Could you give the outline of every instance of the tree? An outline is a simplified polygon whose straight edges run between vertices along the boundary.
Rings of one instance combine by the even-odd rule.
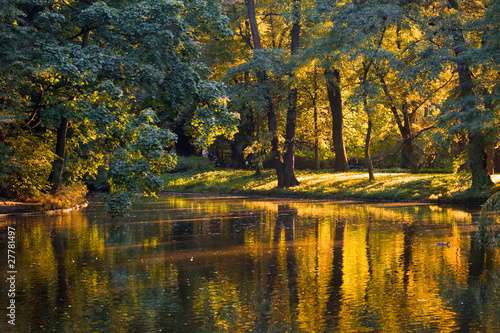
[[[181,4],[170,1],[141,1],[111,1],[101,2],[71,1],[59,2],[15,1],[2,13],[1,30],[9,33],[2,36],[1,58],[10,60],[2,62],[2,114],[13,120],[8,126],[5,142],[14,134],[40,136],[49,134],[58,159],[54,160],[50,181],[53,192],[58,190],[62,178],[71,181],[93,176],[100,164],[107,164],[113,169],[122,165],[124,160],[141,172],[152,175],[176,164],[168,149],[174,137],[169,129],[159,129],[153,122],[162,120],[162,125],[172,128],[175,119],[184,119],[200,147],[210,144],[215,136],[222,134],[233,135],[239,116],[228,111],[223,86],[208,80],[210,72],[200,61],[200,49],[193,34],[209,29],[225,30],[225,18],[221,13],[218,3],[211,1]],[[161,187],[161,182],[147,177],[141,185],[132,177],[134,185],[118,185],[117,180],[111,180],[113,188],[150,192]],[[150,143],[140,145],[135,128],[142,128]],[[3,91],[17,97],[13,101]],[[79,177],[67,174],[69,169]],[[151,112],[156,113],[160,118],[153,117]],[[111,170],[110,174],[115,175],[118,171]],[[158,168],[159,162],[166,163]]]
[[[256,72],[257,79],[263,90],[267,113],[268,127],[271,138],[271,153],[272,153],[278,180],[278,187],[283,187],[283,165],[281,152],[279,151],[278,144],[278,134],[276,114],[270,90],[268,86],[268,75],[266,69],[258,69]],[[262,48],[261,40],[256,18],[255,13],[255,4],[253,0],[249,0],[246,2],[247,6],[248,16],[254,48],[254,58]]]
[[[427,37],[434,45],[433,54],[436,60],[448,64],[457,76],[453,82],[454,86],[443,106],[440,126],[447,129],[450,134],[463,137],[466,147],[464,151],[472,176],[472,190],[481,190],[489,187],[493,184],[487,170],[487,158],[486,149],[497,140],[493,139],[498,133],[498,115],[491,97],[498,91],[498,84],[492,82],[492,77],[498,79],[498,63],[492,53],[485,52],[486,57],[479,55],[480,48],[486,51],[492,46],[488,37],[490,32],[494,30],[492,23],[484,18],[486,9],[490,2],[482,3],[474,1],[459,3],[453,0],[443,3],[432,3],[433,7],[428,9],[428,14],[422,24],[422,30],[426,31]],[[446,50],[445,54],[441,50]]]
[[[343,117],[343,108],[340,84],[340,72],[337,68],[332,71],[325,69],[325,77],[327,85],[327,91],[332,117],[332,140],[335,153],[335,157],[336,169],[339,171],[348,171],[349,167],[347,157],[344,140]]]
[[[295,176],[294,169],[294,160],[296,133],[297,105],[297,87],[292,86],[289,93],[286,125],[285,144],[285,152],[283,170],[283,186],[287,188],[298,185],[299,183]],[[290,51],[292,57],[297,55],[299,51],[299,46],[301,27],[301,0],[293,0],[292,9],[292,21]],[[291,77],[291,81],[293,81],[294,75],[292,71]]]

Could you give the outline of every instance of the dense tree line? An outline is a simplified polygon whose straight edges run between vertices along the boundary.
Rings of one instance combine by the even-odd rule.
[[[318,166],[318,147],[334,152],[336,170],[348,171],[348,156],[358,155],[364,161],[373,179],[373,166],[399,166],[417,174],[422,166],[444,169],[466,168],[472,172],[472,187],[479,189],[491,186],[487,162],[498,143],[498,1],[285,1],[281,2],[261,1],[256,4],[251,0],[243,2],[226,2],[224,7],[234,33],[230,39],[207,41],[206,56],[213,60],[211,65],[229,87],[231,107],[242,115],[238,142],[247,144],[232,145],[233,165],[242,165],[243,152],[264,155],[269,151],[275,159],[293,155],[296,145],[304,151],[314,149]],[[286,51],[294,48],[294,38],[301,43],[290,55]],[[279,182],[279,186],[293,186],[295,182]],[[296,136],[287,135],[295,125]],[[282,171],[279,162],[276,166],[278,177]],[[375,157],[371,158],[370,149],[375,151]],[[392,157],[400,155],[399,163]],[[269,118],[268,127],[262,120]]]
[[[495,0],[397,1],[367,1],[295,0],[285,1],[197,0],[181,1],[159,0],[102,1],[72,0],[13,0],[0,7],[0,174],[2,194],[28,197],[59,190],[60,186],[94,178],[100,167],[106,169],[112,195],[110,201],[117,211],[127,206],[135,193],[153,193],[162,186],[160,174],[174,167],[178,155],[208,150],[226,153],[218,159],[233,167],[260,166],[268,160],[276,171],[279,188],[298,185],[294,172],[296,156],[310,155],[315,168],[331,166],[340,171],[347,171],[355,156],[364,162],[373,180],[373,167],[401,166],[416,174],[423,167],[469,169],[474,189],[486,189],[492,184],[487,164],[499,142],[499,2]]]

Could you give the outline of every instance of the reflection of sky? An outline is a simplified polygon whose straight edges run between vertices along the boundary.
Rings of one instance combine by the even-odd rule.
[[[483,253],[472,248],[475,212],[450,207],[419,205],[341,203],[262,199],[184,197],[176,196],[157,201],[147,199],[136,205],[130,217],[120,220],[108,220],[103,206],[94,205],[83,211],[60,216],[20,218],[4,221],[8,224],[15,223],[19,234],[18,257],[19,282],[17,328],[26,331],[42,329],[61,332],[86,331],[176,331],[183,332],[206,331],[299,331],[310,332],[333,331],[451,331],[459,329],[493,331],[499,329],[500,306],[499,251]],[[436,246],[437,241],[451,241],[450,248]],[[2,238],[2,255],[7,252]],[[0,271],[5,271],[4,262],[0,262]],[[7,306],[3,297],[0,306]]]

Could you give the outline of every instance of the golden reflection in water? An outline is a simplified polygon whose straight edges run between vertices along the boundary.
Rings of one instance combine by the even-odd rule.
[[[119,221],[108,219],[101,210],[88,210],[54,217],[18,218],[3,223],[16,224],[19,234],[18,256],[20,285],[18,323],[22,331],[53,330],[60,332],[91,331],[157,331],[160,327],[182,332],[207,331],[348,332],[379,331],[388,332],[431,331],[450,332],[460,330],[494,331],[499,328],[500,251],[481,252],[474,249],[472,214],[458,208],[434,206],[341,204],[284,200],[265,200],[179,197],[175,195],[158,202],[147,200],[140,202],[131,217]],[[435,245],[440,241],[451,242],[450,248]],[[5,244],[2,240],[1,255],[5,254]],[[0,262],[0,270],[5,271],[4,263]]]
[[[304,238],[299,241],[300,245],[297,249],[297,253],[298,269],[300,273],[298,279],[298,321],[300,329],[306,332],[317,332],[318,328],[325,327],[327,318],[327,306],[329,291],[329,285],[332,273],[333,251],[334,242],[330,220],[321,220],[315,217],[314,221],[315,225],[315,229],[309,229]]]

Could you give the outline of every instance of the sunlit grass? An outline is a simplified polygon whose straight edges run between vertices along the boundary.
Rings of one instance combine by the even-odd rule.
[[[455,200],[454,193],[467,189],[470,183],[467,177],[450,174],[425,174],[391,173],[383,172],[375,174],[376,181],[370,182],[366,172],[353,171],[340,173],[328,171],[297,171],[296,175],[300,185],[287,189],[277,189],[277,180],[273,170],[264,170],[261,175],[255,175],[253,171],[235,170],[219,170],[193,174],[184,173],[164,175],[165,185],[164,190],[170,192],[228,194],[241,194],[320,198],[352,198],[366,200],[413,201],[449,202],[469,200],[477,202],[483,200],[484,196],[463,198]],[[493,177],[494,182],[500,182],[500,177]]]

